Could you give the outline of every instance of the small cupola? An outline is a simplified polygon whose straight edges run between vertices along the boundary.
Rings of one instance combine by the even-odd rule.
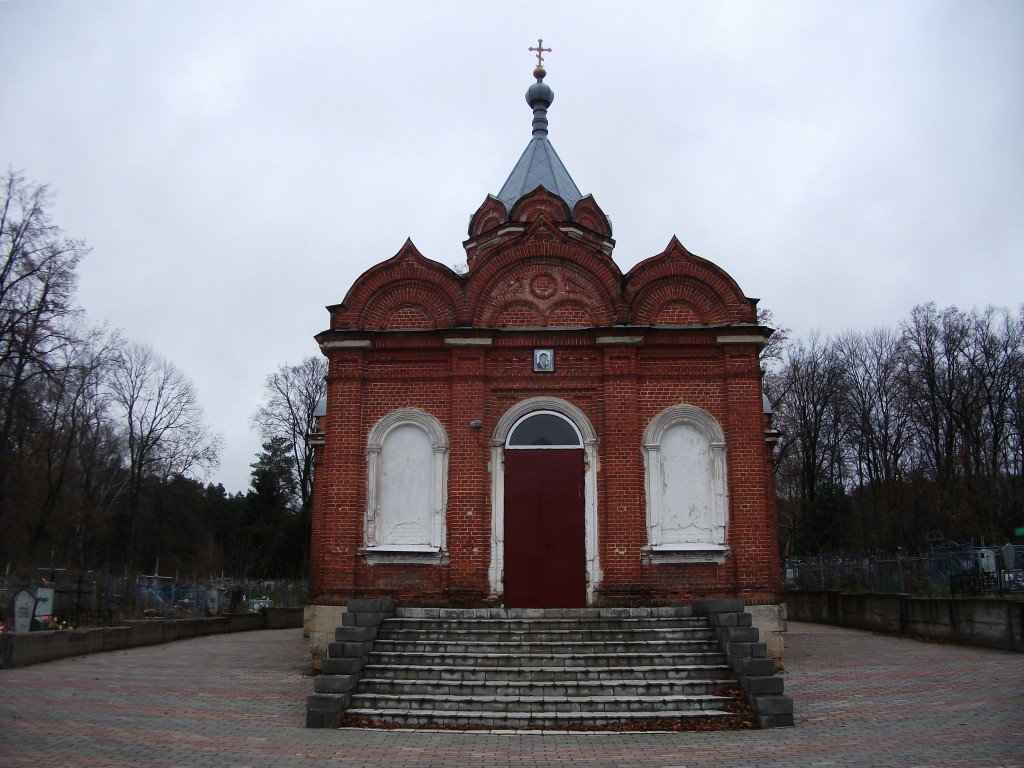
[[[538,40],[538,47],[528,49],[536,52],[538,62],[533,72],[536,81],[527,89],[526,100],[533,112],[532,129],[532,139],[496,197],[505,205],[506,212],[510,212],[517,201],[541,186],[565,202],[571,212],[577,203],[583,196],[548,139],[548,121],[547,112],[554,99],[553,90],[543,81],[547,73],[543,65],[543,54],[551,49],[542,47],[542,40]]]

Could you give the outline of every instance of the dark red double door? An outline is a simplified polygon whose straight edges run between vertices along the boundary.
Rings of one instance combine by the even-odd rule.
[[[507,449],[504,454],[504,600],[506,607],[582,607],[586,605],[586,564],[584,510],[584,453],[582,449]]]

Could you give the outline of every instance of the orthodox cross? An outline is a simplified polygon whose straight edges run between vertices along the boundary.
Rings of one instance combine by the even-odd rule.
[[[542,46],[543,40],[538,38],[538,44],[537,48],[531,47],[527,49],[531,52],[536,52],[538,63],[538,67],[543,67],[543,53],[552,51],[552,48],[545,48]]]

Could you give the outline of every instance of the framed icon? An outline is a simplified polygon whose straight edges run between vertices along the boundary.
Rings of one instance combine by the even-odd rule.
[[[554,371],[554,353],[552,349],[534,349],[534,372],[550,372]]]

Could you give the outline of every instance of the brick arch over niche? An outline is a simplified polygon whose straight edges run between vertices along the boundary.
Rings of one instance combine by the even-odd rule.
[[[542,257],[512,264],[494,274],[477,296],[474,308],[473,325],[477,327],[575,327],[612,325],[615,317],[613,302],[595,276],[574,264],[552,258]]]
[[[578,201],[573,210],[572,217],[573,221],[578,223],[597,233],[607,237],[612,237],[611,227],[607,216],[589,193]]]
[[[356,328],[370,330],[409,330],[454,327],[456,318],[454,307],[448,299],[433,283],[420,280],[397,280],[390,285],[375,292],[369,296],[358,319]]]
[[[545,325],[544,318],[538,308],[528,302],[520,301],[510,301],[495,307],[494,315],[488,317],[487,327],[541,327]]]
[[[435,328],[432,314],[428,308],[421,304],[406,303],[393,308],[386,316],[382,326],[383,330],[422,330]]]
[[[450,269],[421,255],[411,241],[407,241],[398,254],[368,270],[356,280],[342,304],[332,308],[332,329],[387,330],[409,330],[453,327],[457,325],[465,304],[461,278]]]
[[[731,276],[715,264],[689,252],[674,237],[665,251],[638,264],[626,276],[625,300],[629,303],[629,321],[638,325],[716,325],[756,323],[756,301],[746,298]]]
[[[632,315],[636,323],[642,325],[720,325],[729,323],[731,319],[728,306],[715,289],[692,278],[683,282],[674,276],[660,279],[649,284],[639,291],[632,304]]]
[[[488,195],[484,203],[480,206],[471,219],[468,233],[470,237],[474,237],[496,228],[507,221],[507,214],[504,203],[492,195]]]
[[[622,297],[622,275],[608,253],[600,249],[611,241],[586,242],[564,232],[541,212],[524,231],[520,230],[509,243],[500,245],[472,264],[466,283],[466,298],[471,324],[475,327],[498,327],[497,322],[510,304],[524,303],[530,305],[543,324],[563,327],[584,325],[601,326],[614,325],[626,317],[626,305]],[[534,204],[542,209],[551,202],[545,190],[539,189],[516,205]],[[595,204],[589,211],[599,211]]]
[[[549,192],[544,187],[539,187],[516,202],[510,212],[509,219],[516,222],[526,222],[538,220],[542,218],[552,222],[562,222],[569,221],[571,217],[570,210],[562,198]]]

